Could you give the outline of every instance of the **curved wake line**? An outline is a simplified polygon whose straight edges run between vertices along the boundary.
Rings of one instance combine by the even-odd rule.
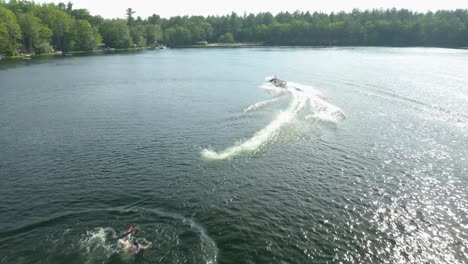
[[[255,111],[267,105],[279,100],[282,96],[280,96],[267,100],[259,102],[258,102],[247,107],[241,110],[244,112],[250,112]]]
[[[295,92],[300,94],[305,97],[309,104],[310,110],[314,113],[305,117],[307,119],[317,119],[328,122],[335,123],[346,118],[344,112],[338,107],[326,101],[326,97],[324,93],[320,91],[313,87],[296,83],[290,82],[288,84],[288,88],[291,92]]]
[[[193,219],[189,218],[185,218],[184,216],[174,213],[169,212],[165,212],[157,209],[145,209],[147,210],[163,216],[167,216],[172,218],[181,220],[184,223],[188,223],[192,229],[199,233],[201,239],[203,243],[202,245],[204,253],[208,256],[205,257],[206,264],[217,264],[218,251],[219,251],[214,239],[209,236],[204,228],[200,224],[196,223]]]
[[[317,119],[328,122],[332,123],[336,123],[341,120],[346,118],[346,117],[343,111],[339,108],[338,107],[331,104],[320,98],[311,98],[310,97],[309,102],[311,109],[314,113],[314,114],[306,116],[305,118],[308,119]]]
[[[269,100],[261,101],[242,110],[245,112],[254,111],[264,106],[272,103],[278,100],[285,93],[291,94],[293,98],[287,110],[282,112],[272,121],[266,126],[257,132],[250,138],[242,142],[229,147],[222,151],[218,152],[212,149],[202,149],[201,156],[206,159],[213,160],[225,160],[244,153],[251,153],[256,151],[276,136],[280,128],[297,116],[297,113],[309,105],[312,114],[306,116],[305,119],[317,119],[328,122],[335,123],[346,118],[342,110],[326,101],[323,93],[310,86],[303,85],[290,82],[286,88],[280,88],[268,83],[260,87],[273,94],[278,96]]]
[[[216,264],[218,256],[218,248],[214,239],[209,236],[206,231],[201,225],[197,223],[191,218],[186,218],[183,216],[175,213],[163,211],[156,209],[145,209],[145,210],[164,216],[180,220],[184,223],[188,223],[190,226],[190,228],[198,233],[202,242],[203,252],[206,254],[205,259],[206,264]]]
[[[52,217],[27,225],[1,233],[0,234],[0,242],[5,241],[13,236],[23,235],[36,228],[55,226],[59,225],[59,221],[64,221],[68,219],[74,219],[78,216],[86,214],[93,214],[104,211],[117,213],[128,212],[139,212],[140,210],[150,212],[162,217],[168,217],[189,225],[191,230],[197,233],[202,241],[203,255],[206,264],[216,264],[219,250],[214,239],[210,237],[205,229],[191,218],[185,218],[184,216],[174,213],[157,209],[146,208],[138,209],[130,209],[123,207],[115,207],[113,208],[84,210],[72,213],[63,214]],[[76,245],[82,252],[86,253],[86,261],[83,263],[107,263],[112,254],[118,254],[122,253],[122,249],[116,242],[121,236],[121,232],[116,231],[111,227],[95,227],[89,230],[84,230]],[[64,234],[70,231],[70,229],[65,229]],[[131,256],[127,254],[126,257]]]
[[[213,264],[217,263],[217,262],[218,249],[215,242],[212,238],[208,236],[204,228],[199,225],[193,221],[194,220],[184,218],[183,222],[188,222],[190,225],[192,229],[196,230],[200,233],[200,237],[202,241],[203,241],[205,245],[203,246],[209,251],[208,255],[209,254],[208,258],[205,258],[206,263],[209,264]]]
[[[253,137],[247,140],[240,144],[229,147],[223,151],[218,153],[215,151],[210,149],[206,149],[202,150],[201,155],[205,158],[213,160],[221,160],[228,159],[239,154],[244,153],[254,152],[266,142],[275,136],[278,130],[286,123],[292,120],[298,111],[305,106],[306,100],[302,100],[297,96],[295,94],[294,98],[287,111],[282,112],[271,122],[265,127],[256,133],[255,133]]]

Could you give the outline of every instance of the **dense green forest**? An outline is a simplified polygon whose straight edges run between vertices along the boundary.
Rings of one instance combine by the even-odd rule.
[[[22,53],[42,54],[57,51],[85,51],[95,49],[102,43],[101,47],[122,48],[141,47],[164,43],[169,46],[201,44],[215,42],[231,43],[236,42],[260,42],[266,45],[354,46],[448,46],[453,47],[468,46],[468,10],[442,11],[422,13],[416,13],[405,9],[375,10],[344,12],[335,13],[283,12],[274,15],[270,13],[248,14],[239,15],[235,13],[223,16],[179,16],[166,19],[155,14],[145,19],[139,17],[130,7],[126,11],[126,19],[105,19],[98,15],[92,16],[87,9],[74,9],[72,3],[46,4],[38,4],[31,1],[12,0],[8,2],[0,0],[0,55],[16,55]]]

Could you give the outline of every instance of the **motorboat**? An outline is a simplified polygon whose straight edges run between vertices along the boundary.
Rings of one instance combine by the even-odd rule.
[[[280,79],[275,76],[275,77],[268,81],[271,83],[275,86],[278,87],[282,88],[286,88],[287,84],[287,82]]]

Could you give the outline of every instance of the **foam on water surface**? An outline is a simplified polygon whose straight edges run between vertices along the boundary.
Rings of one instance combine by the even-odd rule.
[[[203,158],[211,160],[220,160],[229,159],[244,153],[253,153],[273,139],[279,132],[280,128],[295,118],[300,111],[304,109],[306,105],[310,105],[309,109],[313,113],[306,116],[306,119],[318,119],[329,122],[335,123],[345,118],[343,111],[338,107],[331,104],[326,101],[322,92],[310,86],[296,83],[288,82],[286,88],[279,88],[270,83],[259,86],[274,96],[274,98],[253,104],[243,110],[245,112],[254,111],[266,105],[276,102],[285,93],[291,95],[291,101],[288,108],[282,111],[267,125],[258,131],[250,138],[227,148],[219,152],[209,148],[205,148],[200,152]],[[266,77],[265,80],[269,80],[273,77]]]

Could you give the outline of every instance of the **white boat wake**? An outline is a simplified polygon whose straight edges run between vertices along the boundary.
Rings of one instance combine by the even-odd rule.
[[[202,157],[211,160],[225,160],[244,153],[251,153],[256,151],[275,137],[276,137],[281,127],[295,118],[299,112],[308,106],[312,113],[304,117],[307,119],[321,120],[327,122],[336,123],[345,118],[343,111],[339,108],[325,101],[323,93],[309,86],[293,83],[288,83],[286,88],[278,88],[268,82],[260,87],[277,96],[269,100],[258,102],[242,110],[246,112],[254,111],[266,105],[273,103],[281,98],[283,93],[291,94],[292,100],[287,109],[280,112],[280,114],[266,126],[257,132],[250,138],[244,141],[229,147],[219,152],[212,149],[203,149],[201,152]]]
[[[261,108],[274,102],[279,100],[282,96],[278,96],[271,99],[263,101],[258,102],[247,107],[242,109],[243,112],[248,112],[255,111]]]

